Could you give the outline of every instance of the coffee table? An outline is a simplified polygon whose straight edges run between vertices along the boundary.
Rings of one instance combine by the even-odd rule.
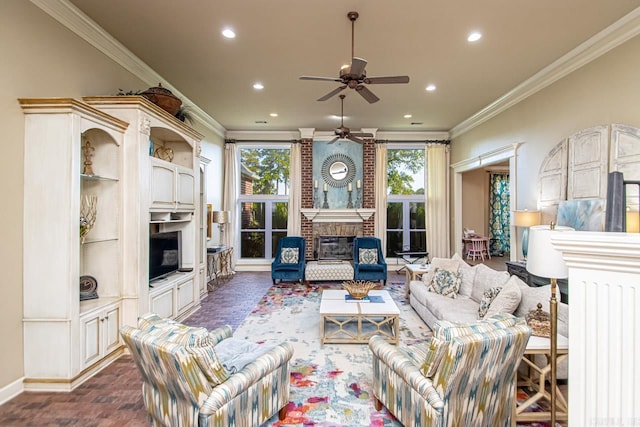
[[[382,297],[383,302],[346,302],[344,296],[348,293],[344,290],[323,290],[320,307],[320,328],[321,344],[330,343],[353,343],[366,344],[372,335],[382,335],[391,343],[398,344],[399,310],[395,303],[387,291],[381,290],[371,290],[369,295]]]

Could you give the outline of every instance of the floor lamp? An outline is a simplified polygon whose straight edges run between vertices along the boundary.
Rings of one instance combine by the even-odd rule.
[[[522,236],[522,251],[525,262],[527,260],[528,250],[528,244],[529,228],[540,224],[540,219],[541,215],[540,211],[531,211],[524,209],[526,210],[520,210],[514,211],[514,227],[522,227],[524,228]]]
[[[550,278],[551,294],[549,305],[550,315],[550,347],[551,359],[550,363],[551,375],[550,381],[551,393],[550,403],[551,407],[551,425],[555,427],[556,415],[557,363],[557,320],[558,304],[556,296],[557,279],[563,279],[568,277],[568,270],[560,252],[553,247],[551,240],[553,235],[565,231],[573,231],[571,227],[556,226],[553,222],[549,225],[542,225],[530,227],[529,248],[526,268],[531,274],[542,277]]]

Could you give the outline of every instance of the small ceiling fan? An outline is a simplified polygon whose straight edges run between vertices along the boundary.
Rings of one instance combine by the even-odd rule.
[[[329,99],[348,87],[355,90],[366,100],[370,103],[375,103],[380,99],[364,85],[367,84],[404,84],[409,83],[409,76],[393,76],[367,77],[365,69],[367,62],[365,59],[356,57],[354,53],[354,28],[355,22],[359,16],[358,12],[352,11],[346,14],[352,24],[352,41],[351,45],[352,55],[352,61],[350,65],[341,67],[339,75],[339,78],[308,76],[301,76],[300,80],[308,80],[331,81],[341,83],[342,85],[318,99],[318,101],[324,101]]]
[[[344,104],[344,99],[347,95],[342,94],[340,95],[341,103],[341,126],[334,130],[335,136],[329,143],[330,145],[334,143],[340,139],[347,139],[364,145],[365,141],[360,138],[373,138],[373,134],[369,133],[352,133],[349,128],[345,127],[343,122],[344,118],[343,108]]]

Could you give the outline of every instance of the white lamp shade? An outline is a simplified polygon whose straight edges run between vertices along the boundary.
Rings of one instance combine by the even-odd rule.
[[[514,226],[519,227],[529,227],[534,226],[540,224],[541,211],[519,210],[521,211],[514,211]]]
[[[230,213],[230,211],[214,211],[212,214],[212,221],[213,223],[222,224],[229,223]]]
[[[528,255],[526,269],[534,275],[546,278],[564,279],[568,277],[568,269],[564,261],[560,252],[553,247],[551,239],[554,234],[569,231],[574,231],[572,227],[557,226],[552,230],[549,225],[534,226],[529,228],[529,234]]]

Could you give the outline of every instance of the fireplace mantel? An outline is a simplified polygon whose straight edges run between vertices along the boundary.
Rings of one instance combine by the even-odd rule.
[[[315,209],[305,208],[300,210],[306,218],[315,223],[318,222],[362,222],[369,219],[375,211],[375,209],[366,208],[352,209]]]

